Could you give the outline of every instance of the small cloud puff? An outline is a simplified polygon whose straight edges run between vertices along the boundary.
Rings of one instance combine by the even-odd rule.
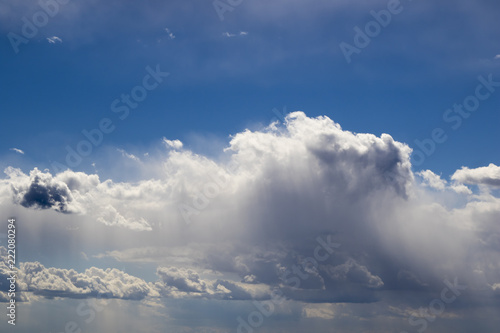
[[[168,147],[172,148],[176,150],[178,150],[182,149],[183,145],[183,143],[179,140],[169,140],[165,138],[163,138],[163,143]]]
[[[121,149],[117,149],[117,151],[121,153],[123,157],[125,157],[135,161],[140,162],[140,159],[136,156],[132,154],[127,153],[125,150]]]
[[[421,176],[423,179],[423,185],[429,187],[439,190],[443,191],[446,187],[446,181],[440,178],[440,176],[434,173],[430,170],[424,170],[417,173],[417,175]]]
[[[233,34],[228,32],[224,32],[222,35],[225,37],[229,38],[239,36],[245,36],[249,34],[247,33],[249,32],[241,31],[237,34]]]
[[[23,150],[16,148],[10,148],[10,150],[20,154],[24,154],[23,155],[25,154]]]
[[[423,170],[415,174],[419,176],[423,179],[422,185],[424,186],[432,188],[439,191],[443,191],[449,189],[450,189],[460,194],[472,194],[472,191],[468,187],[464,185],[460,182],[455,179],[453,183],[449,185],[447,181],[441,178],[441,177],[430,170]]]
[[[171,32],[169,28],[165,28],[165,30],[168,35],[170,39],[175,39],[175,35]]]
[[[62,39],[56,36],[51,36],[53,37],[48,37],[47,40],[50,44],[61,43],[62,43]]]

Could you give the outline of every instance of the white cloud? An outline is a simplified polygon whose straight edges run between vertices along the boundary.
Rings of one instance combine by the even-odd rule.
[[[358,283],[370,288],[381,288],[384,284],[380,277],[374,275],[368,271],[367,267],[359,264],[350,257],[346,262],[340,265],[334,267],[330,265],[323,268],[331,278],[335,281],[340,281],[344,282],[347,281],[353,283]]]
[[[165,28],[165,30],[168,35],[170,39],[175,39],[175,35],[171,32],[169,28]]]
[[[240,32],[236,34],[237,33],[233,33],[235,34],[227,32],[222,33],[223,36],[228,38],[240,36],[244,36],[248,35],[248,32],[244,31],[240,31]]]
[[[420,176],[423,180],[422,185],[428,187],[441,191],[447,190],[451,190],[457,193],[469,195],[473,193],[467,186],[456,181],[455,180],[452,184],[448,184],[448,182],[440,177],[440,176],[434,173],[430,170],[424,170],[416,173],[416,175]]]
[[[462,194],[467,194],[469,195],[473,193],[468,187],[462,184],[453,184],[449,187],[451,187],[451,189],[457,193]]]
[[[496,59],[500,59],[500,54],[498,54],[493,58]]]
[[[135,161],[140,162],[140,159],[134,155],[132,154],[127,153],[125,150],[121,149],[117,149],[117,151],[121,153],[122,155],[123,156],[130,159]]]
[[[165,138],[163,138],[163,143],[168,147],[178,150],[182,149],[183,145],[183,143],[179,140],[169,140]]]
[[[137,187],[126,184],[115,184],[109,180],[101,183],[97,175],[87,175],[83,173],[68,170],[54,176],[47,172],[42,172],[36,168],[26,175],[19,169],[8,167],[5,171],[8,177],[6,180],[0,180],[0,187],[4,186],[4,200],[8,200],[9,195],[13,202],[27,208],[40,209],[50,209],[59,212],[94,216],[98,221],[111,226],[121,226],[136,230],[150,230],[151,228],[145,219],[132,213],[132,210],[120,212],[116,207],[126,207],[130,205],[126,202],[136,196]],[[146,182],[144,186],[149,187],[152,183]]]
[[[481,167],[473,169],[469,169],[468,167],[463,167],[452,175],[451,179],[464,184],[479,185],[485,185],[489,186],[500,187],[500,167],[495,165],[491,163],[486,167]]]
[[[47,40],[50,44],[61,43],[62,43],[62,39],[56,36],[51,36],[53,37],[48,37]]]
[[[329,304],[309,304],[303,307],[303,316],[307,318],[319,318],[329,320],[333,319],[335,316],[335,312],[333,308],[333,305]]]
[[[424,181],[424,185],[441,191],[445,189],[446,187],[446,181],[442,179],[439,175],[437,175],[430,170],[424,170],[419,172],[416,174],[422,177]]]
[[[23,155],[25,154],[23,150],[16,148],[10,148],[10,150],[20,154],[24,154]]]
[[[248,285],[241,283],[220,279],[210,280],[201,278],[198,272],[188,268],[166,267],[158,267],[157,274],[160,279],[154,285],[156,289],[163,297],[181,298],[185,297],[196,298],[207,298],[231,300],[240,300],[259,299],[269,297],[270,290],[267,286],[259,285]]]
[[[38,262],[21,262],[18,269],[16,270],[17,278],[16,282],[18,291],[22,291],[17,295],[25,295],[18,300],[30,300],[27,292],[46,297],[66,297],[71,298],[94,297],[99,296],[110,298],[133,299],[143,299],[148,296],[155,297],[159,295],[152,285],[147,283],[143,280],[113,268],[104,270],[94,267],[87,269],[81,274],[72,269],[48,268]],[[10,270],[7,266],[7,251],[5,247],[0,246],[0,254],[2,254],[2,261],[0,261],[0,276],[2,279],[1,286],[9,275]]]
[[[347,131],[327,117],[310,118],[301,112],[294,112],[285,118],[284,124],[252,131],[246,130],[232,136],[227,148],[216,160],[184,149],[180,141],[163,139],[162,144],[174,149],[161,150],[161,156],[152,155],[140,164],[141,171],[150,178],[134,182],[103,180],[98,176],[68,170],[56,175],[34,169],[28,175],[15,168],[6,168],[7,179],[0,179],[0,204],[5,211],[17,210],[22,220],[33,221],[32,227],[24,232],[23,237],[37,240],[40,230],[55,232],[54,243],[72,240],[100,248],[100,255],[87,248],[78,248],[77,257],[82,250],[95,260],[115,260],[134,265],[143,262],[156,267],[158,279],[151,288],[164,298],[205,298],[222,300],[264,298],[272,288],[281,288],[287,299],[304,303],[371,302],[384,297],[391,290],[420,290],[440,294],[443,278],[456,275],[463,283],[494,292],[490,286],[499,282],[500,266],[490,264],[497,260],[500,249],[500,233],[497,229],[500,199],[489,193],[465,197],[447,189],[469,191],[462,183],[471,178],[476,183],[491,183],[495,176],[492,170],[464,169],[457,171],[451,185],[430,171],[420,172],[425,183],[415,182],[410,163],[410,148],[387,134],[379,136]],[[306,257],[314,258],[318,236],[331,235],[341,246],[315,267],[305,267]],[[54,272],[65,278],[43,277],[58,286],[59,294],[87,293],[85,285],[77,285],[71,277],[86,273]],[[196,210],[190,225],[186,224],[179,209],[181,203]],[[330,316],[318,309],[313,309],[306,316]],[[131,297],[134,292],[113,290],[113,294]],[[37,283],[40,293],[52,287]],[[480,279],[468,266],[484,273]],[[239,168],[227,171],[231,161]],[[300,279],[294,271],[307,275],[307,279]],[[77,226],[79,230],[68,230],[68,226]],[[288,282],[298,279],[297,287]],[[398,297],[395,302],[408,302]],[[429,191],[430,186],[441,191]],[[33,264],[33,270],[43,269]]]
[[[82,273],[71,270],[52,268],[46,268],[38,262],[29,262],[20,264],[19,277],[26,286],[26,290],[42,296],[52,297],[56,296],[63,297],[73,297],[78,298],[82,296],[95,296],[99,293],[108,297],[114,298],[131,299],[142,299],[151,295],[155,295],[154,289],[141,279],[134,277],[116,269],[108,269],[104,270],[93,267]]]
[[[188,269],[172,267],[161,267],[157,269],[157,273],[163,282],[166,286],[174,288],[179,291],[184,292],[205,293],[207,290],[207,284],[205,281],[201,280],[198,274],[192,270]]]

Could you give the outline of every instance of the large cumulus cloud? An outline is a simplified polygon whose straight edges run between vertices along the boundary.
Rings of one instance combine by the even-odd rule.
[[[341,129],[339,125],[325,117],[313,119],[300,112],[289,114],[285,129],[272,125],[265,131],[239,133],[232,138],[228,151],[232,153],[229,163],[218,163],[207,158],[187,151],[172,150],[163,164],[162,179],[153,179],[132,183],[115,183],[110,180],[101,182],[98,176],[68,170],[53,176],[48,171],[42,172],[36,168],[27,175],[18,169],[10,167],[5,170],[8,178],[1,181],[5,201],[10,186],[13,201],[27,208],[50,209],[65,213],[87,214],[108,225],[117,225],[139,230],[150,230],[151,226],[141,212],[148,211],[169,211],[173,207],[184,207],[183,217],[197,211],[210,194],[199,191],[215,192],[207,186],[217,178],[215,195],[236,192],[239,199],[259,191],[267,191],[283,197],[287,193],[314,192],[329,193],[336,202],[358,201],[377,191],[393,190],[398,196],[407,197],[407,188],[412,179],[408,157],[410,150],[407,146],[395,141],[385,133],[379,138],[370,134],[355,134]],[[250,191],[243,191],[244,187],[250,187]],[[309,201],[302,205],[310,205]]]
[[[0,181],[0,198],[3,206],[14,205],[24,212],[50,211],[66,222],[72,216],[80,216],[78,227],[83,235],[96,227],[103,235],[85,240],[103,250],[92,258],[136,265],[145,262],[156,266],[156,277],[150,281],[136,280],[117,271],[93,269],[80,273],[43,267],[38,263],[26,263],[21,267],[32,275],[30,290],[40,295],[84,295],[98,291],[108,292],[116,297],[136,299],[150,296],[173,299],[211,299],[221,301],[259,299],[270,299],[272,290],[278,289],[291,303],[306,304],[300,312],[308,317],[333,317],[332,303],[355,304],[381,302],[387,305],[389,315],[403,316],[415,312],[419,302],[438,297],[446,281],[457,280],[468,287],[461,297],[475,304],[497,304],[500,281],[500,233],[498,226],[500,199],[487,188],[495,186],[496,166],[460,170],[447,180],[429,170],[413,173],[410,162],[411,148],[386,134],[379,136],[347,131],[327,117],[310,118],[300,111],[289,114],[284,124],[274,123],[261,130],[247,130],[232,136],[227,147],[217,159],[194,153],[180,144],[168,145],[162,156],[149,163],[146,157],[136,163],[150,177],[136,182],[117,182],[69,170],[56,175],[34,169],[28,175],[9,167],[7,178]],[[89,284],[91,279],[99,279],[92,290]],[[404,311],[389,310],[402,304]],[[489,185],[470,189],[467,185]],[[353,309],[334,308],[347,313]]]

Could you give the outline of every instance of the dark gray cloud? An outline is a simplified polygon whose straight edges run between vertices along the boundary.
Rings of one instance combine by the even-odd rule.
[[[25,192],[20,203],[23,207],[46,209],[52,208],[61,212],[67,212],[68,201],[71,201],[71,197],[69,189],[65,186],[61,184],[51,184],[47,182],[39,175],[35,175],[32,179],[31,183]],[[19,193],[19,189],[15,189],[15,194]]]
[[[90,216],[106,225],[115,225],[137,230],[147,230],[151,228],[141,216],[136,216],[130,209],[126,214],[119,208],[129,206],[122,200],[133,200],[137,194],[128,184],[115,184],[110,181],[101,183],[97,175],[88,175],[81,172],[65,171],[54,176],[47,171],[43,172],[35,168],[27,176],[19,169],[8,167],[5,171],[8,177],[6,180],[0,180],[3,186],[2,192],[6,197],[10,191],[13,202],[27,208],[53,210],[63,213],[70,213]],[[144,182],[143,192],[151,190],[155,186],[154,182]]]

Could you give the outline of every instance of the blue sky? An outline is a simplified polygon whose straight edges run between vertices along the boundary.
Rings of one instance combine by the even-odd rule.
[[[272,109],[286,106],[288,111],[301,110],[310,116],[327,115],[347,129],[355,132],[388,133],[413,147],[415,139],[424,139],[436,127],[443,127],[442,115],[444,111],[473,92],[478,76],[498,73],[498,31],[495,27],[497,3],[484,1],[471,5],[464,2],[442,2],[432,5],[424,1],[401,3],[402,10],[360,54],[354,54],[348,65],[338,45],[342,42],[353,44],[354,26],[362,27],[373,19],[369,13],[387,8],[387,2],[360,2],[350,5],[322,2],[313,6],[298,1],[283,5],[278,2],[264,7],[242,3],[220,21],[211,2],[189,2],[181,6],[176,2],[151,2],[148,6],[124,1],[98,5],[95,10],[76,2],[61,6],[61,13],[50,20],[28,44],[21,44],[17,55],[6,37],[2,41],[2,104],[4,128],[0,147],[5,160],[14,157],[8,150],[13,145],[28,152],[19,166],[26,168],[64,158],[66,144],[76,144],[81,138],[80,130],[93,128],[102,117],[113,116],[109,107],[113,100],[139,83],[145,73],[145,67],[158,65],[171,74],[112,135],[106,137],[104,144],[115,146],[150,144],[163,136],[180,139],[189,144],[189,133],[216,135],[226,141],[228,136],[256,123],[267,124],[273,117]],[[463,126],[425,162],[427,167],[448,175],[461,165],[478,166],[494,161],[486,148],[496,134],[498,94],[493,94]],[[11,11],[4,25],[3,31],[20,33],[22,21],[15,15],[36,13],[38,6],[6,5]],[[63,42],[49,43],[47,38],[57,35]],[[92,161],[89,157],[80,168],[88,168]],[[175,38],[171,39],[165,29],[169,29]],[[237,36],[224,37],[226,32]]]
[[[499,259],[498,225],[500,174],[500,158],[495,148],[500,139],[500,52],[499,5],[497,1],[431,0],[318,1],[292,0],[150,1],[8,0],[0,5],[0,170],[0,212],[21,220],[19,242],[22,300],[36,319],[47,317],[44,308],[64,309],[65,315],[46,323],[47,331],[61,331],[72,317],[83,331],[126,331],[128,313],[144,312],[145,321],[137,324],[145,332],[235,332],[239,315],[247,320],[258,302],[272,301],[271,290],[276,287],[286,295],[286,303],[275,303],[274,313],[258,328],[263,332],[314,330],[327,333],[331,321],[340,332],[414,331],[425,324],[428,332],[464,332],[483,319],[482,333],[499,324],[492,315],[499,303],[500,267],[488,263]],[[314,255],[318,237],[332,236],[342,247],[321,266],[306,270],[311,277],[292,289],[280,273]],[[438,297],[445,285],[456,277],[467,285],[467,291],[447,308],[438,321],[423,321],[417,310]],[[93,298],[106,289],[106,315],[98,315],[89,323],[72,309]],[[38,321],[19,317],[21,331],[32,331]],[[77,153],[76,163],[68,163],[68,149]],[[47,18],[30,34],[29,24]],[[419,319],[419,325],[408,324],[408,318]],[[5,239],[0,237],[0,254],[5,248]],[[346,45],[358,51],[346,55]],[[81,132],[94,133],[92,142]],[[193,321],[199,311],[208,315]]]

